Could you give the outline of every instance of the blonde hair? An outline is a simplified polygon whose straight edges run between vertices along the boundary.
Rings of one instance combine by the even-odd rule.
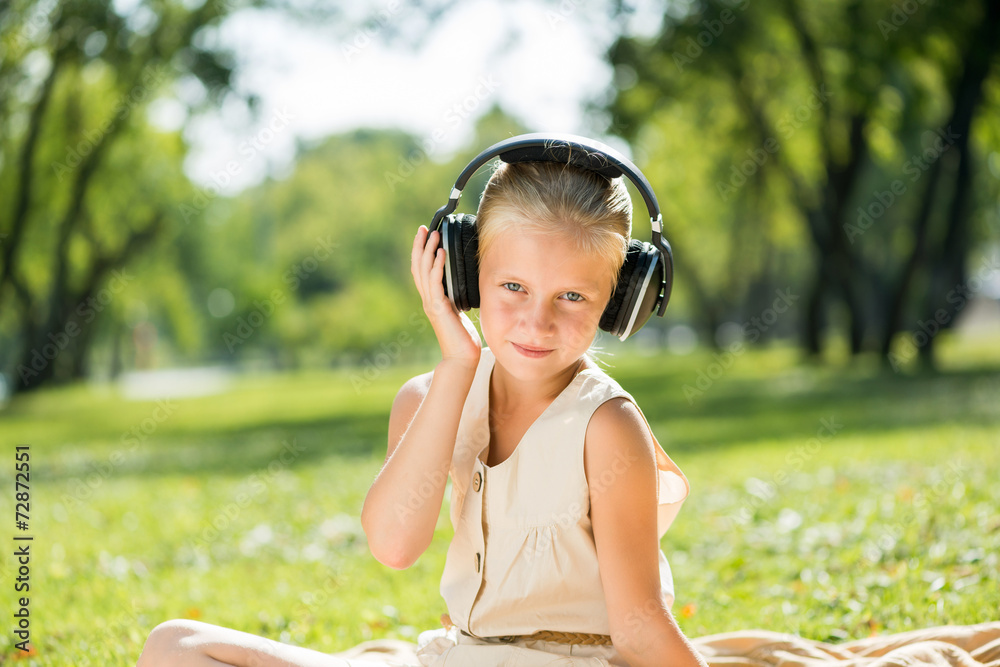
[[[524,162],[509,164],[501,161],[487,183],[480,202],[476,221],[478,241],[478,264],[481,269],[483,259],[499,235],[508,231],[541,233],[570,239],[581,253],[595,255],[612,267],[613,278],[610,287],[614,292],[626,254],[630,237],[632,204],[622,178],[609,179],[594,172],[567,164],[548,162]],[[499,225],[494,222],[495,215],[506,212],[507,224]]]

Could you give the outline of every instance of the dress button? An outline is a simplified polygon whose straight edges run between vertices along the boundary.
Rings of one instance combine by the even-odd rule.
[[[482,476],[480,472],[476,472],[473,479],[473,488],[475,492],[479,492],[481,488],[482,482]]]

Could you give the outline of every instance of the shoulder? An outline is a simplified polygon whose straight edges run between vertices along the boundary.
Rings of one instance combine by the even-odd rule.
[[[389,440],[386,461],[402,438],[409,425],[429,391],[434,370],[412,377],[404,383],[397,393],[393,401],[390,413],[388,430]]]
[[[428,392],[435,372],[431,371],[412,377],[403,384],[398,392],[394,401],[394,406],[399,402],[405,403],[415,400],[422,401]]]
[[[407,423],[419,407],[429,391],[434,372],[434,370],[412,377],[404,383],[395,396],[392,406],[390,419],[397,417],[407,417]]]
[[[640,468],[655,468],[655,443],[644,418],[637,405],[630,398],[618,396],[604,401],[594,412],[587,428],[585,442],[585,464],[588,470],[603,470],[625,462],[629,464],[640,463]]]
[[[595,409],[588,426],[588,437],[593,433],[598,436],[608,436],[620,433],[624,435],[648,439],[651,443],[652,439],[644,418],[635,402],[628,397],[622,396],[616,396],[603,402]]]

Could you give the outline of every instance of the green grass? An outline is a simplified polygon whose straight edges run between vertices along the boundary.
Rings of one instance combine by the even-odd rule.
[[[418,631],[440,626],[438,582],[451,530],[444,507],[433,545],[413,568],[397,573],[370,557],[358,519],[363,498],[384,456],[388,408],[403,380],[430,367],[397,364],[359,392],[353,388],[350,369],[273,377],[246,376],[227,393],[165,404],[125,401],[113,390],[76,386],[20,397],[0,413],[0,431],[8,461],[0,466],[0,515],[8,517],[7,539],[13,538],[13,451],[15,444],[31,444],[31,630],[37,654],[19,665],[133,665],[149,629],[168,618],[191,617],[332,653],[371,638],[389,636],[415,640]],[[742,354],[701,394],[689,401],[682,388],[716,372],[713,355],[614,357],[609,372],[638,400],[663,446],[692,482],[692,494],[662,543],[674,570],[677,595],[674,611],[688,636],[757,627],[833,641],[941,624],[996,620],[1000,604],[1000,488],[1000,361],[995,340],[977,344],[952,342],[942,351],[943,373],[901,376],[836,362],[819,368],[798,363],[794,351],[780,349]],[[1,613],[8,621],[0,637],[0,656],[13,657],[13,548],[4,548]],[[146,427],[141,441],[128,433]]]

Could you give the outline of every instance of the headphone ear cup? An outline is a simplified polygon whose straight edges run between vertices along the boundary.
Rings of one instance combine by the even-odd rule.
[[[464,280],[463,292],[465,299],[465,310],[480,307],[479,277],[478,262],[478,228],[476,224],[476,215],[462,214],[460,225],[461,232],[459,236],[460,247],[457,252],[457,256],[461,257]]]
[[[673,265],[672,254],[669,250],[669,243],[667,243],[668,253],[660,253],[660,257],[663,263],[664,274],[663,277],[663,288],[662,297],[659,301],[657,314],[662,317],[671,296],[673,281]]]
[[[599,323],[601,329],[624,340],[641,328],[649,318],[657,305],[664,278],[664,270],[663,261],[659,251],[650,244],[633,239],[629,243],[625,262],[620,272],[617,286],[603,313]]]
[[[445,292],[459,311],[466,311],[473,307],[479,307],[478,270],[476,255],[478,248],[478,239],[475,223],[475,216],[468,214],[450,214],[441,221],[442,245],[445,249],[445,274],[443,278]]]
[[[454,254],[451,248],[453,244],[452,240],[457,231],[457,226],[452,215],[448,215],[441,219],[438,229],[440,233],[438,247],[445,249],[445,254],[442,281],[444,293],[457,308],[458,304],[456,299],[457,281]]]
[[[624,309],[623,302],[632,282],[637,274],[637,266],[639,262],[639,242],[633,239],[628,246],[625,260],[620,270],[617,284],[608,302],[599,322],[599,329],[617,336],[617,322],[621,319],[620,314]]]
[[[629,337],[643,327],[657,309],[657,307],[661,300],[661,295],[664,284],[664,271],[665,267],[662,254],[650,244],[646,243],[650,251],[648,265],[643,289],[635,297],[635,304],[633,308],[634,315],[630,315],[631,320],[626,322],[626,332]]]

